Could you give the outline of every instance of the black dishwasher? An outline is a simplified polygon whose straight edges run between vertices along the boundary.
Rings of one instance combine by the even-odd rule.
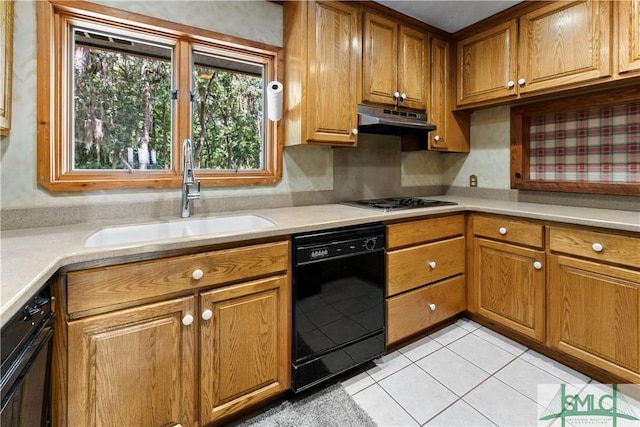
[[[48,285],[39,292],[15,315],[3,326],[0,333],[1,345],[1,402],[0,425],[10,427],[50,426],[50,371],[54,315],[52,308],[50,288]]]
[[[347,370],[383,354],[385,350],[385,305],[384,301],[385,269],[384,263],[385,225],[378,224],[328,230],[314,233],[293,235],[293,270],[292,275],[293,305],[292,390],[299,392]]]

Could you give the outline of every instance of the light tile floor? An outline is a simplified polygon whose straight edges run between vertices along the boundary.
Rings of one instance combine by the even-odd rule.
[[[380,358],[363,366],[341,379],[342,385],[358,404],[365,409],[379,426],[538,426],[539,409],[536,401],[538,384],[587,384],[592,380],[586,376],[467,319],[459,319],[454,323],[402,347],[395,348]],[[557,418],[551,425],[562,425]],[[629,425],[640,426],[639,422]]]

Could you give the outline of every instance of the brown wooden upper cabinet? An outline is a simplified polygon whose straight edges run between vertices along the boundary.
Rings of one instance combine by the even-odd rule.
[[[570,2],[553,2],[525,13],[516,18],[459,41],[458,48],[458,106],[506,99],[532,93],[543,93],[555,91],[559,88],[572,87],[595,83],[612,75],[611,57],[612,3],[607,1],[586,0]]]
[[[363,67],[363,101],[426,110],[428,99],[427,93],[429,72],[428,48],[429,38],[427,34],[401,24],[391,19],[368,12],[364,12]]]
[[[285,64],[286,83],[285,88],[285,145],[310,144],[320,144],[336,146],[354,146],[357,142],[357,107],[360,96],[360,83],[361,52],[360,37],[361,31],[359,10],[345,3],[332,1],[284,1],[284,46],[287,57]]]
[[[617,7],[618,35],[618,55],[618,71],[620,75],[626,75],[640,72],[640,0],[628,0],[614,3],[614,7]]]
[[[430,107],[428,111],[428,122],[435,124],[437,129],[429,133],[429,149],[444,152],[470,152],[469,131],[470,117],[468,112],[458,111],[452,111],[453,103],[455,96],[455,70],[451,63],[456,61],[452,54],[450,41],[432,36],[431,43],[431,86]]]
[[[517,48],[516,44],[517,36],[517,20],[514,19],[496,26],[486,31],[474,35],[458,42],[457,59],[459,73],[458,80],[457,100],[458,106],[483,101],[516,96],[516,87],[507,83],[516,79],[517,71]]]

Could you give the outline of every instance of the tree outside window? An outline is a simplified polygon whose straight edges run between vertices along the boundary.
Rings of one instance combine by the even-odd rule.
[[[193,141],[195,166],[203,186],[273,184],[281,178],[281,145],[278,141],[278,124],[265,119],[267,81],[275,79],[281,49],[226,36],[195,29],[189,35],[184,26],[83,2],[72,4],[51,0],[38,3],[38,42],[52,49],[39,49],[39,65],[38,100],[38,183],[51,191],[78,191],[103,189],[177,187],[181,184],[181,143],[186,137]]]

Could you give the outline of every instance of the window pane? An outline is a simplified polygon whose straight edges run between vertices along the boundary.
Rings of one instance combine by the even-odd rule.
[[[123,38],[75,27],[73,31],[73,130],[74,140],[72,165],[74,170],[101,169],[171,169],[172,77],[172,48],[133,39]]]
[[[194,52],[194,84],[195,99],[193,106],[193,139],[195,168],[221,171],[237,171],[264,170],[264,131],[263,114],[265,101],[263,96],[264,80],[264,65],[203,53]]]

